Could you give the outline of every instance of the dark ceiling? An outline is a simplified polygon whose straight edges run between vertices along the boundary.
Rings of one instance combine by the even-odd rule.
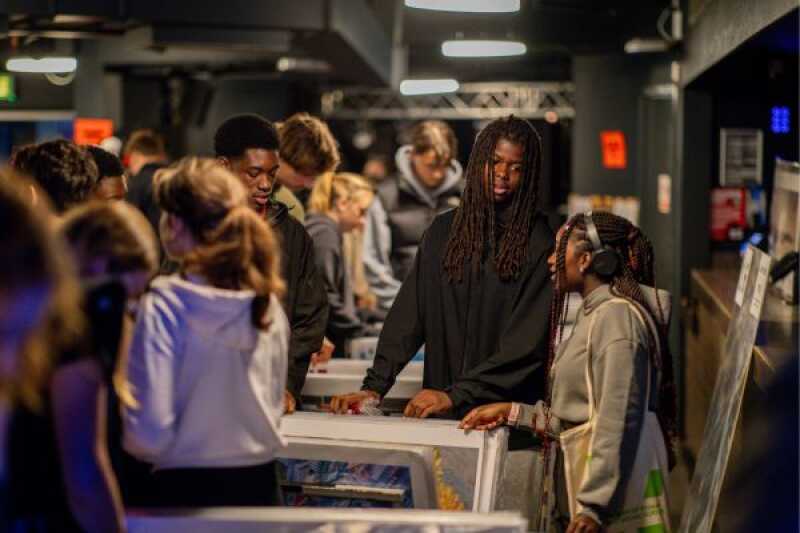
[[[6,38],[0,47],[6,54],[65,46],[62,41],[101,41],[102,59],[108,68],[141,70],[171,68],[217,72],[254,71],[275,73],[276,60],[281,56],[308,57],[327,61],[332,67],[328,73],[287,73],[282,76],[314,76],[329,83],[389,84],[391,69],[391,48],[397,16],[402,16],[402,42],[408,49],[408,77],[451,75],[463,81],[528,80],[541,81],[570,79],[570,59],[577,54],[623,53],[623,45],[629,38],[655,36],[658,17],[668,5],[670,0],[522,0],[521,12],[510,14],[468,14],[437,12],[404,7],[401,0],[229,0],[217,3],[176,0],[7,0],[5,10],[0,5],[0,33],[5,29]],[[475,60],[444,58],[439,48],[444,40],[461,38],[515,39],[525,42],[529,51],[522,57]]]

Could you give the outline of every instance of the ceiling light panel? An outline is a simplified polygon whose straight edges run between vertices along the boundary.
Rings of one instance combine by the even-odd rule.
[[[481,13],[505,13],[516,12],[520,10],[520,0],[405,0],[405,5],[409,7],[416,8],[443,11]]]
[[[449,93],[459,90],[459,83],[453,79],[419,79],[417,80],[403,80],[400,84],[400,93],[407,96],[419,95]]]
[[[442,54],[448,57],[498,57],[524,55],[527,50],[525,43],[514,41],[480,40],[453,40],[451,41],[445,41],[442,45]]]

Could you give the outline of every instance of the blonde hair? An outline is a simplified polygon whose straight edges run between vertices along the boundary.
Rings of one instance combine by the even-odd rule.
[[[278,125],[280,141],[280,158],[299,172],[316,176],[328,172],[334,172],[340,162],[340,157],[337,143],[326,123],[321,120],[303,112],[294,114],[284,122]]]
[[[336,173],[328,172],[317,179],[312,189],[309,201],[309,213],[323,214],[332,210],[335,203],[338,199],[345,198],[350,198],[354,195],[360,192],[372,194],[374,190],[369,181],[360,175],[352,173]]]
[[[430,120],[421,122],[415,125],[411,132],[411,144],[414,153],[420,155],[432,150],[434,151],[437,161],[442,164],[448,164],[457,157],[457,139],[452,129],[445,122],[436,120]]]
[[[13,401],[19,401],[31,409],[39,409],[42,405],[42,394],[50,375],[55,357],[71,350],[78,350],[86,327],[80,305],[80,289],[62,242],[54,233],[49,224],[52,212],[45,198],[31,182],[8,169],[0,169],[0,238],[4,244],[0,249],[0,291],[7,294],[41,284],[47,288],[47,300],[42,319],[27,336],[20,351],[20,369],[18,375],[0,381],[0,394]]]
[[[255,327],[266,330],[265,318],[271,295],[282,296],[285,286],[280,276],[280,254],[276,237],[268,224],[247,206],[247,191],[237,177],[213,160],[193,157],[187,157],[157,174],[155,182],[155,197],[162,210],[179,218],[185,223],[199,244],[182,259],[182,269],[201,275],[216,287],[233,290],[249,289],[255,292],[252,319]]]

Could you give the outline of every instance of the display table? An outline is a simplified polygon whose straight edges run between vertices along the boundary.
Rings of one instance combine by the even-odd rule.
[[[287,482],[298,487],[310,486],[310,497],[321,495],[318,489],[327,487],[342,490],[355,486],[363,488],[366,494],[369,487],[393,490],[399,489],[411,494],[399,494],[398,506],[441,507],[450,503],[452,508],[485,512],[493,510],[507,450],[508,430],[504,428],[489,432],[459,430],[457,421],[430,419],[413,419],[398,417],[378,417],[299,412],[281,418],[281,430],[288,440],[288,448],[279,455],[287,466]],[[315,505],[347,506],[340,496],[339,502],[317,499]],[[394,495],[388,491],[385,498],[389,499]],[[388,476],[393,481],[389,484],[384,483]],[[299,497],[300,506],[307,501]],[[355,506],[369,505],[358,501]],[[375,499],[370,493],[364,499]]]
[[[360,390],[367,371],[372,365],[372,361],[366,360],[344,359],[333,359],[327,364],[324,372],[309,371],[302,393],[304,406],[317,407],[328,402],[331,396],[348,393]],[[424,362],[419,361],[411,361],[398,376],[394,385],[384,399],[384,406],[391,411],[401,411],[407,401],[415,395],[422,387]]]
[[[259,508],[216,508],[214,509],[147,511],[131,511],[127,516],[128,533],[218,533],[234,531],[238,533],[263,533],[269,531],[278,531],[282,533],[297,533],[311,531],[338,533],[348,533],[356,531],[360,533],[404,532],[411,533],[462,533],[466,531],[473,533],[525,533],[528,523],[516,513],[478,513],[443,511],[339,509]]]

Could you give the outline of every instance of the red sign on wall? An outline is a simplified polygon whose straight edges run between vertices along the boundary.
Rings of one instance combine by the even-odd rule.
[[[626,145],[624,133],[618,130],[609,130],[600,132],[603,166],[608,169],[625,169],[627,165]]]
[[[84,145],[96,145],[101,143],[104,139],[113,135],[113,121],[109,119],[83,118],[75,118],[73,125],[73,136],[75,144]]]

